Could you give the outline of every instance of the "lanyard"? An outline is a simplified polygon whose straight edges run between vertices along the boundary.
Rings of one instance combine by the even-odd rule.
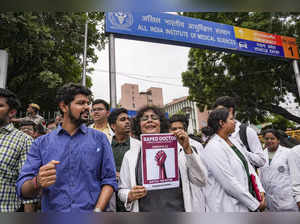
[[[248,164],[246,159],[242,153],[235,147],[237,146],[232,145],[231,147],[236,154],[242,162],[244,166],[248,179],[249,192],[255,197],[256,197],[256,195],[252,185],[251,177],[250,176]]]

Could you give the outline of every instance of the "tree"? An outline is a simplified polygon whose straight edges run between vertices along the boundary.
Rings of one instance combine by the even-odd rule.
[[[190,99],[196,101],[201,109],[206,105],[212,106],[217,97],[227,95],[235,97],[239,100],[239,108],[238,118],[244,120],[249,120],[254,123],[263,121],[269,112],[281,115],[290,120],[300,123],[300,118],[293,115],[284,108],[280,107],[280,103],[284,101],[284,96],[290,92],[295,96],[298,103],[300,102],[294,74],[291,62],[263,57],[258,57],[199,49],[191,49],[189,55],[188,70],[182,73],[183,85],[189,87]],[[238,13],[183,13],[183,15],[251,29],[287,36],[297,37],[298,44],[300,40],[300,13],[254,13],[240,12]]]
[[[284,118],[283,116],[279,115],[275,115],[273,116],[269,116],[266,120],[267,122],[271,122],[273,124],[263,129],[271,128],[269,127],[276,129],[285,131],[286,130],[289,128],[294,129],[295,127],[294,123]]]
[[[9,55],[7,84],[8,88],[16,93],[20,99],[25,109],[29,102],[39,103],[42,110],[49,111],[56,110],[57,106],[55,100],[55,95],[57,88],[68,82],[80,82],[82,71],[82,58],[84,42],[84,30],[85,22],[87,18],[85,13],[56,13],[26,12],[12,13],[0,13],[0,49],[6,50]],[[100,49],[104,47],[104,34],[102,31],[103,26],[98,25],[103,19],[104,13],[89,13],[88,20],[88,37],[87,64],[96,62],[98,58],[95,53],[96,48]],[[91,86],[91,79],[87,76],[87,86]]]

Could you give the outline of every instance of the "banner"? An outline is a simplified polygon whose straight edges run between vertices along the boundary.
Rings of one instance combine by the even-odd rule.
[[[178,156],[177,141],[176,137],[172,134],[145,134],[147,135],[141,135],[142,148],[141,153],[142,175],[143,185],[148,190],[152,190],[174,188],[179,187],[179,179]]]
[[[226,51],[242,52],[250,54],[263,55],[289,59],[299,59],[298,47],[295,38],[276,35],[259,31],[237,27],[229,25],[198,19],[170,14],[164,13],[152,13],[108,12],[106,15],[106,23],[105,27],[106,33],[113,33],[120,37],[131,39],[136,39],[148,41],[196,47],[210,48],[215,50]]]

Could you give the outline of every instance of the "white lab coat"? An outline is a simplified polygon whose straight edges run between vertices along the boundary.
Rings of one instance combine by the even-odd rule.
[[[192,206],[192,211],[195,212],[205,212],[206,205],[205,204],[204,186],[199,186],[192,184],[191,186],[192,192],[191,190],[193,199],[194,198]],[[201,153],[203,153],[203,147],[201,143],[191,138],[190,139],[190,145],[194,147],[196,150],[197,154],[201,157]]]
[[[250,153],[245,146],[244,154],[248,157],[248,159],[252,165],[252,166],[261,167],[265,165],[266,161],[266,159],[264,155],[260,140],[259,139],[257,134],[252,128],[248,127],[246,130],[246,134],[248,142],[249,147],[250,149]],[[235,130],[234,133],[231,134],[231,138],[235,138],[234,139],[242,144],[243,144],[240,138],[239,132],[241,123],[240,122],[236,120]]]
[[[185,211],[189,212],[193,211],[193,205],[198,202],[195,202],[196,198],[194,198],[191,191],[196,188],[191,188],[191,185],[196,185],[200,187],[206,184],[207,176],[207,172],[205,167],[199,155],[195,152],[189,155],[185,154],[184,150],[179,150],[178,163],[182,182],[182,186],[184,203]],[[133,186],[136,186],[136,172],[135,172],[138,156],[141,146],[140,146],[126,152],[124,156],[120,172],[120,179],[118,197],[119,195],[120,200],[124,202],[124,205],[127,210],[133,212],[139,212],[139,207],[138,200],[128,203],[127,201],[129,192]]]
[[[208,181],[205,188],[206,208],[206,212],[241,212],[254,211],[258,208],[260,204],[257,199],[252,196],[249,192],[248,179],[244,166],[240,159],[229,145],[221,137],[216,134],[207,144],[202,154],[203,161],[207,165],[208,173]],[[244,155],[247,160],[250,172],[256,176],[257,183],[259,180],[253,168],[249,165],[250,163],[244,153],[241,149],[241,145],[233,139],[229,139]]]
[[[106,211],[111,212],[116,212],[116,192],[114,192],[108,204],[108,208],[107,206]],[[140,146],[140,141],[134,138],[130,137],[130,148],[129,150],[137,148],[141,147]]]
[[[293,196],[291,179],[290,172],[290,166],[288,161],[288,157],[291,149],[281,146],[279,146],[270,164],[267,162],[265,166],[259,169],[259,173],[261,181],[266,193],[265,198],[266,196],[267,208],[270,211],[299,211],[295,200]],[[264,152],[268,162],[269,160],[268,149],[265,149]]]
[[[288,161],[290,168],[291,179],[292,183],[292,187],[293,195],[297,203],[300,202],[300,145],[298,145],[291,149],[291,151],[288,157]]]

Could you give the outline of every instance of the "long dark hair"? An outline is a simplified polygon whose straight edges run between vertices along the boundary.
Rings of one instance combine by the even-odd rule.
[[[212,131],[213,134],[217,133],[217,132],[221,127],[219,121],[224,121],[225,123],[229,115],[229,110],[226,108],[221,108],[219,109],[214,110],[209,114],[208,121],[208,127],[213,130]]]
[[[208,124],[206,132],[209,133],[209,138],[205,141],[204,146],[208,145],[207,144],[210,140],[217,132],[221,127],[219,121],[224,121],[225,123],[229,115],[229,110],[226,108],[220,108],[212,111],[209,115],[208,120]]]
[[[136,116],[133,120],[133,126],[132,131],[135,136],[139,139],[141,134],[140,123],[141,118],[144,114],[146,111],[151,110],[160,118],[160,133],[167,133],[168,131],[168,121],[165,115],[165,113],[163,109],[156,106],[145,106],[138,111]]]

